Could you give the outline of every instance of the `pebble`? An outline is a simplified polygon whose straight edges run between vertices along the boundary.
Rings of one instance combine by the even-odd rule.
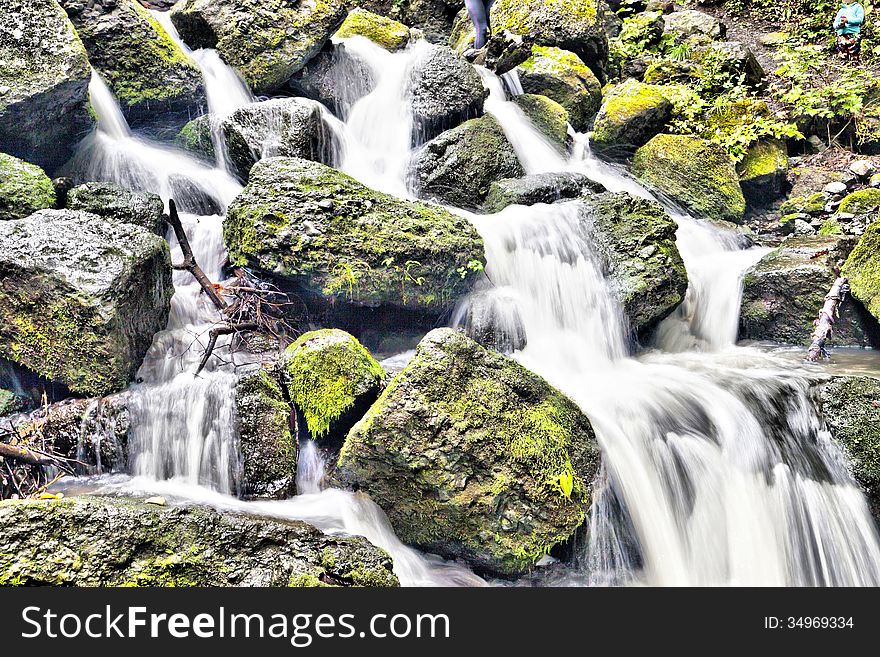
[[[842,182],[835,181],[827,184],[823,189],[824,192],[835,195],[844,194],[847,190],[847,185]]]
[[[851,220],[855,218],[855,214],[849,213],[843,212],[845,213],[840,213],[836,214],[835,218],[841,221],[847,221]]]
[[[866,178],[872,175],[876,170],[874,163],[869,160],[856,160],[849,167],[850,171],[861,178]]]
[[[827,213],[833,213],[840,204],[842,200],[838,199],[839,200],[834,200],[830,201],[825,205],[824,210]]]
[[[145,504],[149,504],[159,506],[166,506],[166,501],[164,497],[160,496],[156,496],[148,498],[144,501]]]
[[[815,234],[815,229],[808,223],[798,218],[795,222],[795,226],[794,233],[798,235],[811,235]]]
[[[639,257],[643,259],[649,258],[655,253],[656,249],[656,245],[647,245],[638,252]]]

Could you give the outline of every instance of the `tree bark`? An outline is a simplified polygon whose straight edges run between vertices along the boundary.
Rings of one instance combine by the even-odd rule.
[[[814,329],[811,338],[811,343],[806,357],[807,361],[815,362],[828,356],[825,346],[826,342],[833,334],[833,326],[838,320],[840,307],[849,291],[848,278],[840,276],[840,262],[835,269],[836,279],[829,292],[825,297],[825,302],[817,319],[813,321]]]
[[[26,448],[14,446],[0,442],[0,456],[14,460],[17,460],[30,465],[52,465],[56,462],[51,458],[32,451]]]

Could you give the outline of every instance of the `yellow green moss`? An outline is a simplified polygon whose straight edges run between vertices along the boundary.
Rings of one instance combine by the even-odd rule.
[[[355,8],[349,14],[334,36],[338,38],[348,38],[356,36],[363,36],[390,51],[399,50],[407,45],[410,38],[409,28],[405,25],[392,19],[372,13],[361,8]]]

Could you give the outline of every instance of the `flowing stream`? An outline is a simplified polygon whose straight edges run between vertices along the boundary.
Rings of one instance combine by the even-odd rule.
[[[754,349],[735,346],[742,273],[762,256],[762,249],[743,249],[739,236],[697,221],[673,207],[666,208],[678,224],[677,242],[691,278],[686,300],[657,330],[652,347],[634,357],[622,308],[606,280],[574,201],[550,205],[512,206],[495,215],[465,214],[484,238],[491,286],[481,289],[496,323],[508,332],[523,331],[528,343],[512,356],[568,394],[590,416],[603,452],[604,466],[595,483],[588,537],[573,565],[553,572],[546,582],[582,585],[880,585],[880,543],[866,504],[810,401],[808,383],[796,365]],[[126,491],[160,493],[191,503],[309,521],[325,531],[360,534],[392,553],[396,573],[405,585],[477,585],[485,583],[464,567],[422,554],[399,543],[381,510],[365,496],[323,487],[323,461],[312,443],[301,446],[297,498],[274,502],[238,501],[238,458],[232,397],[238,363],[216,362],[198,377],[193,376],[208,329],[218,317],[188,273],[177,272],[169,329],[157,335],[132,390],[131,477],[108,478],[107,486]],[[220,280],[225,257],[221,214],[242,186],[227,171],[221,132],[215,130],[217,161],[213,167],[180,151],[133,136],[108,89],[96,74],[90,89],[100,128],[83,143],[72,167],[83,179],[111,180],[178,200],[190,212],[181,216],[199,262],[212,280]],[[407,98],[408,69],[428,46],[420,42],[394,55],[361,38],[345,40],[345,47],[374,73],[374,91],[350,103],[343,117],[324,116],[341,147],[340,168],[369,186],[407,198],[406,168],[411,152],[412,121]],[[479,68],[490,94],[485,109],[498,119],[528,173],[578,171],[613,190],[652,196],[626,175],[592,156],[585,136],[574,134],[574,155],[558,152],[508,99],[505,89],[518,90],[515,74],[501,78]],[[240,80],[212,50],[191,53],[204,72],[210,109],[221,117],[252,100]],[[340,66],[341,85],[358,70]],[[176,40],[180,40],[164,14],[156,14]],[[181,257],[172,234],[172,259]]]

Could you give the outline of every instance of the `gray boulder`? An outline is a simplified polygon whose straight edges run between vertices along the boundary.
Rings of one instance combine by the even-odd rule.
[[[516,154],[495,117],[487,115],[476,119],[472,119],[444,133],[423,145],[413,155],[410,166],[411,184],[419,197],[439,200],[444,204],[465,208],[477,208],[482,204],[488,193],[491,183],[501,179],[521,176],[524,172]]]
[[[601,458],[589,420],[571,400],[516,362],[485,348],[453,329],[435,329],[422,340],[409,364],[396,376],[365,418],[352,429],[338,459],[340,480],[365,490],[384,510],[400,539],[448,558],[462,558],[479,571],[504,577],[516,577],[528,571],[546,552],[571,538],[583,523],[591,501],[591,484]]]
[[[89,213],[67,210],[43,210],[23,220],[0,222],[0,327],[0,356],[84,395],[100,396],[123,389],[133,378],[156,332],[166,327],[172,292],[169,247],[163,239],[133,224],[111,222]]]
[[[0,143],[3,151],[51,171],[57,168],[71,156],[77,141],[93,127],[95,122],[89,111],[88,87],[91,74],[90,64],[83,44],[61,7],[53,0],[0,0],[0,82]]]
[[[423,144],[448,129],[454,128],[465,121],[482,115],[484,101],[488,93],[474,67],[447,47],[429,46],[415,59],[410,72],[408,96],[413,115],[413,145]]]
[[[605,188],[582,174],[570,172],[534,174],[518,178],[509,178],[496,181],[491,184],[483,208],[485,212],[491,213],[498,212],[509,205],[533,205],[539,203],[552,203],[560,200],[576,198],[586,191],[603,192]]]
[[[204,507],[164,507],[128,499],[100,497],[42,501],[0,501],[0,585],[131,586],[288,586],[299,587],[329,585],[385,587],[398,585],[389,555],[359,537],[328,536],[306,523],[268,519],[212,510]]]
[[[375,88],[374,72],[366,63],[343,44],[328,42],[320,52],[292,77],[289,84],[294,93],[320,102],[331,110],[333,114],[342,120],[346,120],[353,105]]]
[[[254,165],[247,188],[230,204],[224,224],[224,235],[232,263],[254,267],[294,284],[307,296],[329,303],[405,309],[436,315],[447,309],[461,295],[466,293],[484,262],[482,241],[472,226],[464,219],[436,206],[406,201],[369,189],[350,177],[320,163],[294,158],[271,158]]]
[[[693,36],[702,37],[715,40],[723,38],[727,30],[726,25],[715,17],[700,11],[685,9],[664,15],[664,32],[673,34],[676,38],[683,40]]]
[[[164,203],[158,195],[146,192],[132,192],[114,183],[104,182],[90,182],[73,188],[68,192],[66,200],[66,209],[77,210],[91,213],[112,221],[137,225],[157,235],[164,235]]]
[[[332,165],[336,158],[337,145],[329,128],[325,122],[320,106],[312,100],[296,98],[278,98],[271,100],[249,104],[236,110],[231,116],[222,122],[222,130],[225,135],[229,159],[238,175],[246,180],[253,164],[262,159],[275,156],[298,157],[317,161]]]
[[[292,3],[288,0],[180,0],[171,12],[171,19],[186,43],[193,48],[216,48],[224,60],[237,69],[256,94],[269,94],[281,88],[316,55],[344,21],[347,12],[345,4],[339,0],[329,0],[318,3]]]

